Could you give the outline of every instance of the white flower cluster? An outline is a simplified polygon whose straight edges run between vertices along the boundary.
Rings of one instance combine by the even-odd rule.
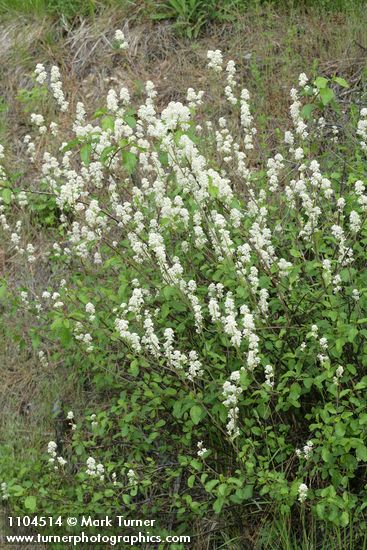
[[[322,337],[319,341],[320,347],[324,350],[326,350],[328,347],[328,342],[326,337]]]
[[[81,322],[77,321],[75,324],[74,331],[74,335],[75,339],[85,344],[85,349],[87,353],[91,353],[94,349],[94,347],[92,343],[93,342],[93,338],[90,333],[87,333],[83,331],[83,326]]]
[[[297,90],[293,87],[290,94],[292,101],[290,108],[290,113],[295,129],[296,134],[302,139],[306,139],[308,136],[307,126],[301,115],[302,102],[299,100],[299,96]],[[301,156],[296,156],[296,160],[300,160],[303,156],[303,152]]]
[[[189,352],[189,361],[188,359],[189,366],[187,378],[192,381],[197,377],[199,377],[203,376],[204,372],[202,368],[202,364],[198,359],[198,355],[196,351],[193,350]]]
[[[308,82],[308,78],[306,74],[305,73],[301,73],[299,76],[299,86],[302,88],[304,88]]]
[[[129,484],[133,486],[136,485],[137,485],[138,481],[137,480],[137,476],[134,470],[133,469],[129,469],[127,473],[127,476]]]
[[[313,449],[313,442],[310,440],[306,442],[306,443],[303,447],[303,449],[296,449],[296,454],[299,458],[303,458],[307,460],[309,459],[312,453]]]
[[[239,383],[240,374],[238,371],[233,371],[230,377],[230,381],[226,381],[223,385],[222,395],[224,399],[223,404],[229,409],[228,412],[227,431],[230,437],[234,438],[238,436],[240,433],[239,427],[237,421],[238,419],[239,409],[237,405],[239,397],[242,393],[242,388],[237,385],[238,381]]]
[[[67,461],[62,457],[57,455],[57,444],[53,441],[49,441],[47,451],[49,455],[49,463],[54,466],[54,470],[58,470],[60,465],[62,467],[66,465]]]
[[[45,83],[47,79],[47,73],[43,64],[39,63],[38,63],[35,70],[36,80],[41,85]]]
[[[361,227],[361,219],[359,215],[356,211],[352,210],[350,214],[350,229],[352,233],[358,233]]]
[[[353,252],[351,248],[346,246],[347,239],[345,233],[343,229],[340,225],[334,224],[331,228],[331,232],[337,243],[338,247],[339,256],[338,257],[338,261],[342,266],[346,266],[353,262]],[[358,226],[354,225],[354,229]]]
[[[208,452],[206,448],[203,445],[203,441],[199,441],[197,444],[197,448],[198,448],[197,454],[200,458],[204,457],[207,452]]]
[[[240,117],[241,125],[244,131],[244,146],[245,150],[251,150],[254,148],[253,141],[253,136],[256,135],[257,131],[256,127],[253,126],[253,116],[251,115],[250,104],[249,106],[250,95],[247,89],[245,88],[241,90],[240,109]],[[243,170],[243,175],[248,175],[247,170]]]
[[[274,370],[272,366],[270,365],[266,365],[264,369],[265,375],[265,385],[269,387],[271,390],[274,386]]]
[[[145,334],[141,337],[141,342],[154,357],[158,357],[160,354],[160,343],[158,337],[155,332],[154,324],[150,313],[147,309],[144,312],[144,319],[143,326]]]
[[[105,475],[105,469],[102,463],[97,463],[95,459],[93,457],[89,457],[87,460],[87,467],[86,474],[92,477],[98,477],[100,481],[104,481]]]
[[[115,321],[115,327],[117,331],[121,337],[136,353],[140,353],[142,348],[141,344],[141,340],[138,334],[129,330],[129,321],[118,317]]]
[[[42,350],[41,349],[38,353],[38,358],[40,362],[41,366],[45,368],[49,366],[48,360],[47,360],[45,352]]]
[[[323,276],[326,285],[329,285],[331,281],[331,275],[332,277],[331,270],[331,261],[327,259],[322,260]]]
[[[308,488],[306,484],[302,483],[299,485],[298,492],[298,499],[300,503],[304,503],[307,497],[308,493]]]
[[[235,309],[235,305],[232,293],[228,292],[226,296],[224,307],[225,309],[225,315],[222,319],[224,331],[230,338],[231,344],[236,347],[240,346],[242,339],[242,331],[238,327],[236,319],[237,313]]]
[[[312,324],[311,329],[309,336],[314,339],[318,341],[319,347],[321,350],[321,352],[325,352],[328,348],[328,341],[326,337],[323,337],[319,338],[318,328],[317,325],[313,325]],[[323,365],[329,361],[329,356],[324,353],[320,353],[316,356],[320,362],[322,366]]]
[[[60,72],[58,66],[51,66],[50,82],[50,86],[54,97],[62,112],[68,111],[69,104],[66,100],[62,89],[62,85]]]
[[[85,310],[88,315],[89,313],[89,319],[91,322],[94,321],[95,317],[95,306],[90,302],[88,302],[85,307]]]
[[[98,425],[98,421],[95,419],[97,418],[96,414],[93,413],[90,417],[91,425],[92,429],[97,427]]]
[[[8,486],[6,482],[2,482],[0,486],[1,494],[1,496],[2,500],[6,500],[9,499],[10,495],[8,491]]]
[[[336,385],[338,385],[344,373],[344,369],[343,366],[339,365],[336,370],[335,375],[333,378],[333,383]]]
[[[194,92],[196,91],[192,88],[188,88],[186,98],[189,108],[193,109],[199,107],[203,103],[202,99],[205,93],[204,91]]]
[[[188,366],[188,370],[186,374],[187,378],[192,381],[197,377],[203,376],[204,372],[201,363],[198,359],[198,355],[196,351],[192,350],[187,354],[174,349],[173,345],[174,337],[174,332],[171,328],[167,328],[164,332],[165,341],[163,345],[164,354],[170,366],[180,371],[186,366]]]
[[[358,122],[357,131],[357,136],[361,139],[360,144],[363,151],[367,152],[367,108],[362,108],[360,114],[360,118]]]
[[[238,101],[234,94],[234,91],[236,86],[236,82],[235,78],[236,70],[235,64],[233,60],[229,60],[226,67],[227,77],[227,85],[224,90],[227,99],[231,105],[236,105]]]
[[[182,128],[184,130],[188,130],[191,115],[190,110],[188,107],[179,102],[170,102],[166,108],[162,111],[161,115],[161,119],[165,127],[165,131],[170,130],[172,131],[178,128]]]
[[[283,278],[288,276],[289,274],[289,272],[292,267],[292,263],[287,261],[283,258],[282,258],[278,261],[279,273],[280,277]]]
[[[269,191],[273,192],[277,190],[279,185],[279,177],[281,172],[284,167],[284,160],[282,155],[278,153],[274,158],[269,158],[267,162],[267,174],[269,182]]]
[[[223,57],[222,52],[219,50],[209,50],[207,53],[207,59],[209,60],[208,65],[208,67],[218,73],[222,71]]]
[[[364,193],[365,189],[365,185],[364,184],[361,180],[357,180],[354,185],[355,193],[357,196],[357,201],[363,212],[367,211],[367,195],[365,194]],[[343,198],[344,202],[345,204],[345,200]]]
[[[67,420],[69,420],[69,424],[71,428],[73,431],[76,430],[77,426],[74,421],[74,415],[73,411],[69,411],[67,414]]]
[[[38,128],[40,134],[44,134],[47,132],[47,128],[44,123],[45,122],[44,119],[43,115],[34,113],[32,113],[30,117],[31,121],[31,123],[36,125]]]
[[[128,44],[126,40],[125,36],[122,30],[119,29],[115,31],[115,35],[114,38],[118,45],[118,48],[123,50],[128,48]]]

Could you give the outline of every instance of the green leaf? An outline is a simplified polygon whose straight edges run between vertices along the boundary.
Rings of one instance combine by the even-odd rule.
[[[131,499],[130,495],[126,494],[124,494],[123,496],[122,494],[122,499],[125,504],[125,505],[129,506],[130,505]]]
[[[196,477],[194,474],[192,475],[188,478],[187,484],[189,488],[192,488],[194,486],[195,478]]]
[[[312,112],[315,108],[315,105],[313,104],[308,104],[304,105],[301,111],[301,116],[306,119],[310,119]]]
[[[301,394],[301,386],[297,383],[293,383],[290,388],[290,392],[289,395],[290,399],[294,400],[298,400],[298,399]]]
[[[253,496],[253,492],[254,486],[252,485],[247,485],[244,487],[236,490],[236,495],[242,500],[248,500],[252,498]]]
[[[162,305],[161,310],[162,319],[166,319],[170,312],[170,305],[166,303]]]
[[[3,189],[2,194],[2,196],[4,203],[9,205],[11,202],[12,192],[10,189],[6,188],[7,189]]]
[[[328,88],[323,88],[319,90],[319,94],[322,102],[325,107],[334,97],[334,93],[332,89]]]
[[[243,286],[238,286],[236,290],[236,295],[242,298],[246,296],[247,292],[246,288],[242,287]]]
[[[365,445],[361,444],[356,447],[356,455],[357,459],[363,461],[363,462],[367,462],[367,448]]]
[[[346,429],[344,424],[339,422],[335,427],[335,432],[338,437],[342,437],[345,435]]]
[[[340,77],[336,76],[334,78],[333,76],[333,81],[340,85],[341,86],[345,88],[349,88],[350,87],[348,82],[344,79]]]
[[[202,410],[200,406],[196,405],[194,405],[190,410],[190,416],[192,420],[192,422],[196,425],[199,423],[202,415]]]
[[[110,115],[108,115],[104,117],[101,122],[101,126],[103,130],[109,130],[107,129],[113,130],[114,128],[115,120],[114,122],[114,117]]]
[[[349,342],[353,343],[355,339],[358,334],[358,329],[355,327],[352,326],[348,328],[347,334],[348,338],[348,342]]]
[[[314,82],[314,84],[319,90],[324,89],[326,88],[328,83],[328,79],[324,77],[317,77]]]
[[[321,451],[321,455],[324,462],[328,463],[330,460],[332,456],[331,452],[326,448],[324,446]]]
[[[349,515],[347,511],[343,511],[340,517],[340,524],[342,527],[346,527],[349,523]]]
[[[104,164],[106,163],[112,153],[116,151],[116,147],[112,145],[110,146],[105,147],[101,153],[100,157],[100,161]]]
[[[136,126],[136,120],[133,114],[127,113],[123,116],[124,120],[131,128],[135,128]]]
[[[37,506],[37,500],[35,496],[29,496],[25,499],[24,504],[25,508],[27,508],[31,513],[35,511]]]
[[[94,119],[98,118],[107,113],[107,109],[103,108],[99,108],[101,109],[98,109],[93,113],[92,118]]]
[[[5,282],[0,285],[0,300],[4,298],[6,295],[7,291],[7,287],[6,282]]]
[[[137,162],[137,156],[129,151],[125,150],[122,153],[122,161],[123,165],[129,174],[131,174],[134,172]]]
[[[79,139],[76,139],[69,141],[60,151],[63,153],[71,150],[75,148],[80,142],[80,140]]]
[[[225,483],[221,483],[218,488],[218,495],[223,496],[225,496],[227,489],[227,484]]]
[[[172,413],[175,418],[181,418],[183,413],[182,408],[182,403],[179,399],[178,401],[175,401]]]
[[[196,459],[192,459],[190,463],[191,466],[198,471],[201,471],[202,469],[202,462]]]
[[[303,382],[306,389],[310,389],[313,383],[313,379],[310,377],[303,379]]]
[[[83,145],[80,151],[80,157],[84,164],[88,166],[90,163],[90,158],[92,147],[93,146],[89,143],[87,143]]]
[[[60,343],[63,345],[61,346],[67,347],[70,345],[72,338],[72,333],[70,329],[64,326],[60,329],[59,333]]]
[[[12,495],[16,496],[20,496],[24,494],[24,488],[22,486],[18,485],[14,485],[11,487],[11,491]]]
[[[137,360],[133,360],[130,365],[129,372],[133,377],[137,377],[139,373],[139,365]]]
[[[216,479],[212,479],[214,480],[211,480],[205,484],[205,490],[210,493],[219,482],[220,481]]]
[[[220,513],[225,502],[225,498],[223,497],[218,497],[214,503],[213,506],[213,511],[217,514],[219,514]]]
[[[358,390],[367,388],[367,376],[363,376],[361,380],[356,384],[354,388]]]
[[[209,188],[208,186],[209,193],[211,197],[216,198],[218,196],[219,192],[219,190],[217,186],[213,185],[211,181],[209,183]]]
[[[159,160],[162,164],[163,166],[167,167],[169,164],[168,159],[169,161],[168,154],[164,151],[160,151],[159,154]]]

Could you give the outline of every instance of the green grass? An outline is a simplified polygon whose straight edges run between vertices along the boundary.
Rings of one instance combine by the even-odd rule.
[[[195,35],[208,20],[233,20],[239,12],[243,12],[249,9],[260,8],[270,6],[276,9],[296,9],[306,10],[310,8],[334,12],[341,11],[354,12],[366,6],[366,0],[219,0],[164,0],[156,2],[151,0],[136,1],[132,0],[0,0],[0,14],[13,15],[17,13],[24,15],[47,16],[63,16],[67,18],[73,18],[80,15],[85,16],[92,15],[112,6],[118,8],[127,7],[140,10],[149,18],[158,19],[172,19],[176,21],[179,27],[190,27]]]
[[[59,16],[61,15],[67,18],[72,18],[78,15],[88,16],[92,15],[101,10],[115,5],[120,7],[127,3],[123,0],[60,0],[0,0],[0,14],[8,14],[12,15],[17,13],[25,15],[46,16],[44,15]]]
[[[317,521],[312,517],[302,522],[301,531],[301,535],[298,534],[287,516],[281,516],[268,524],[265,523],[260,533],[256,550],[332,550],[367,550],[367,532],[357,534],[353,528],[353,523],[351,527],[343,528],[335,526],[331,527]]]
[[[257,13],[262,13],[269,8],[286,12],[304,13],[310,10],[324,13],[346,13],[350,15],[363,13],[367,5],[366,0],[163,0],[159,1],[149,0],[23,0],[0,0],[0,17],[13,17],[17,15],[37,17],[50,17],[68,22],[77,20],[81,17],[92,17],[110,9],[121,10],[123,16],[138,15],[140,19],[157,21],[171,21],[176,32],[191,39],[199,36],[208,23],[235,23],[240,15],[248,12]]]

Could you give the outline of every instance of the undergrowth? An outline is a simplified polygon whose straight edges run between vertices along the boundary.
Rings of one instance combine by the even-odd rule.
[[[112,8],[123,12],[125,16],[133,15],[146,20],[171,21],[175,30],[179,33],[191,38],[198,36],[208,23],[235,23],[239,15],[249,12],[257,12],[260,16],[269,8],[286,12],[292,11],[299,12],[306,12],[310,10],[331,14],[344,13],[350,14],[363,13],[366,7],[366,0],[260,0],[221,0],[163,0],[156,2],[149,0],[134,1],[129,0],[0,0],[0,15],[13,17],[17,14],[25,15],[48,16],[55,18],[61,18],[63,22],[69,24],[84,17],[93,17]]]

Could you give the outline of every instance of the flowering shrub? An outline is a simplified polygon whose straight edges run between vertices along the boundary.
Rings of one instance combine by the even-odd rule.
[[[16,506],[56,513],[83,511],[106,513],[124,506],[127,512],[161,516],[161,527],[193,528],[195,519],[201,527],[213,516],[242,518],[256,510],[275,510],[286,515],[309,511],[318,518],[343,527],[364,511],[366,495],[367,358],[366,335],[367,276],[365,271],[367,108],[353,105],[350,114],[338,107],[338,91],[348,85],[342,78],[309,80],[303,73],[290,95],[290,127],[280,136],[277,153],[266,156],[264,137],[257,132],[248,90],[239,86],[234,61],[225,62],[221,51],[208,51],[209,91],[188,90],[186,101],[160,106],[153,82],[146,82],[144,103],[136,106],[127,87],[109,90],[105,106],[87,117],[86,106],[65,97],[59,68],[36,66],[35,85],[53,95],[58,113],[52,121],[37,112],[30,115],[35,132],[24,137],[25,152],[36,175],[27,186],[22,178],[10,178],[10,166],[3,166],[1,220],[4,237],[12,249],[32,264],[41,253],[54,271],[53,284],[39,293],[23,288],[14,301],[33,315],[40,338],[34,342],[43,369],[59,360],[95,391],[102,406],[79,415],[65,410],[63,436],[45,442],[45,454],[17,473],[6,463],[3,494]],[[54,216],[48,251],[39,251],[21,227],[25,209],[35,210],[45,200]],[[223,92],[222,112],[208,116],[209,96]],[[123,51],[129,45],[120,31],[114,44]],[[76,111],[72,128],[65,127],[65,116]],[[52,136],[45,151],[44,136]]]

